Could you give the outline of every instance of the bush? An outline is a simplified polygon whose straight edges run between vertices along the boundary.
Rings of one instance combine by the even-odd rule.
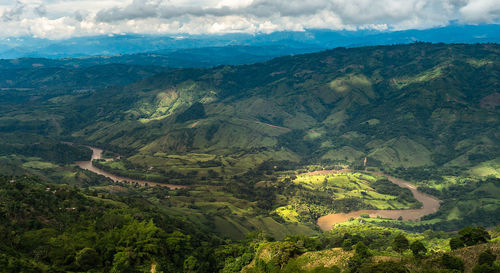
[[[362,267],[359,271],[361,273],[378,273],[382,272],[387,273],[408,273],[410,272],[403,264],[392,261],[388,261],[384,262],[380,262],[376,264],[372,265],[373,264],[368,264]]]
[[[498,266],[493,265],[481,264],[482,265],[477,265],[473,268],[472,273],[500,273],[500,267]]]
[[[463,241],[465,245],[470,246],[482,243],[484,243],[488,242],[491,238],[489,234],[484,228],[485,227],[471,227],[469,226],[462,229],[458,232],[460,240],[462,240]]]
[[[480,265],[485,264],[491,266],[496,259],[496,255],[490,250],[492,249],[488,249],[479,254],[478,263]]]
[[[312,269],[311,273],[339,273],[341,272],[340,268],[336,266],[328,267],[319,266]]]
[[[75,258],[75,262],[78,267],[84,271],[87,271],[93,268],[98,267],[100,263],[100,259],[98,254],[94,249],[90,248],[84,248],[78,252]]]
[[[464,270],[464,262],[459,258],[448,254],[444,254],[441,258],[441,265],[447,269],[458,270],[458,271],[463,272]]]
[[[421,241],[414,241],[410,246],[410,248],[412,252],[415,257],[422,257],[427,251],[426,247],[425,247]]]
[[[449,244],[451,249],[454,250],[461,248],[465,246],[464,242],[459,238],[457,237],[451,238]]]
[[[392,245],[394,250],[400,252],[400,253],[404,251],[409,248],[409,242],[407,238],[402,234],[398,234],[395,238]]]

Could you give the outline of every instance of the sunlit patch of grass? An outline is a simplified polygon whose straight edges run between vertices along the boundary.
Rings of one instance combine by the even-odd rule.
[[[438,66],[423,72],[411,77],[394,78],[392,82],[393,84],[396,88],[401,89],[406,87],[412,84],[417,83],[427,82],[437,78],[441,76],[442,74],[443,69],[443,65],[438,65]]]
[[[351,251],[346,251],[339,248],[333,248],[319,251],[310,251],[303,254],[296,258],[293,262],[300,268],[306,270],[311,270],[316,267],[322,266],[327,267],[337,266],[341,268],[346,268],[348,259],[353,256],[354,253]]]
[[[493,61],[486,59],[480,59],[470,58],[466,60],[467,63],[476,68],[478,68],[485,65],[493,63]]]
[[[334,80],[329,83],[329,87],[339,93],[343,93],[354,90],[360,90],[364,93],[370,94],[373,92],[372,87],[372,83],[370,79],[365,76],[361,74],[350,74],[343,77],[340,77]]]
[[[352,162],[356,160],[360,159],[365,155],[364,153],[353,148],[349,146],[343,146],[343,147],[336,149],[330,150],[323,155],[321,159],[339,160],[343,160]]]
[[[324,174],[314,173],[302,173],[292,182],[302,186],[305,190],[321,194],[328,192],[335,199],[352,198],[362,200],[363,203],[377,209],[408,209],[412,207],[411,203],[400,200],[399,196],[395,195],[382,194],[375,191],[370,185],[374,182],[382,178],[375,175],[366,173],[328,173]],[[294,220],[297,219],[289,216],[293,213],[286,210],[294,209],[294,206],[286,206],[281,208],[275,212],[286,220],[290,218]],[[315,209],[323,210],[327,208],[319,205]],[[283,179],[290,176],[283,176]],[[308,203],[307,206],[314,206]]]
[[[470,173],[477,176],[490,176],[490,175],[495,177],[500,178],[500,158],[496,158],[496,159],[480,163],[480,164],[471,168]]]
[[[449,213],[446,219],[449,220],[459,220],[460,218],[460,212],[458,207],[454,207]]]
[[[57,165],[53,164],[49,162],[37,161],[29,161],[25,163],[21,166],[28,168],[36,169],[40,170],[57,168]]]
[[[277,208],[274,212],[276,213],[285,220],[289,222],[299,222],[298,216],[299,218],[299,216],[296,210],[295,210],[289,205],[287,206]]]
[[[373,149],[371,153],[367,156],[382,162],[383,164],[394,167],[407,167],[428,166],[433,164],[431,157],[431,152],[423,145],[407,137],[398,137],[385,142]]]
[[[306,138],[310,139],[314,139],[318,138],[322,136],[322,134],[319,129],[313,129],[315,130],[311,130],[307,131],[307,133]]]

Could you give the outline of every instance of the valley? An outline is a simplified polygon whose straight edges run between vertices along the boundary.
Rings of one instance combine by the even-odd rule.
[[[200,66],[180,69],[160,66],[154,56],[148,54],[147,65],[137,64],[141,57],[134,55],[130,64],[111,64],[107,58],[83,59],[80,67],[73,66],[74,59],[57,62],[43,60],[47,67],[34,67],[29,59],[16,64],[6,62],[0,81],[0,215],[0,265],[14,272],[149,272],[154,264],[158,272],[375,272],[380,265],[427,273],[430,269],[451,270],[448,255],[465,260],[462,271],[471,272],[480,254],[489,249],[498,254],[500,214],[500,107],[498,100],[500,81],[500,46],[496,44],[432,44],[419,42],[403,45],[344,48],[276,58],[260,63],[240,65]],[[408,245],[422,243],[426,252],[412,251]],[[407,238],[408,247],[395,245],[401,234]],[[466,242],[468,232],[478,235],[478,242]],[[95,263],[83,262],[90,256]]]
[[[395,219],[401,218],[403,220],[419,220],[424,216],[437,212],[439,208],[440,200],[417,190],[415,186],[406,181],[392,177],[388,175],[378,172],[377,175],[387,177],[389,181],[402,188],[406,188],[410,189],[413,196],[416,200],[422,203],[422,208],[417,209],[395,210],[359,210],[348,213],[337,213],[325,215],[317,219],[317,225],[324,231],[330,230],[334,225],[340,223],[365,215],[371,217],[375,217]],[[128,183],[154,187],[156,186],[167,187],[173,190],[186,188],[188,186],[182,185],[175,185],[127,178],[118,176],[95,167],[92,162],[95,160],[101,160],[103,150],[95,147],[89,147],[92,151],[92,158],[88,161],[79,161],[74,163],[82,169],[87,170],[110,179],[118,183]],[[337,173],[340,171],[334,171],[324,170],[308,173],[307,175]],[[108,162],[114,159],[109,159]]]
[[[114,175],[108,172],[106,172],[96,167],[91,163],[95,160],[102,160],[102,154],[103,150],[93,147],[89,147],[92,151],[92,155],[90,161],[78,161],[74,163],[82,169],[87,170],[110,179],[115,182],[121,182],[134,184],[138,184],[144,186],[158,186],[167,187],[170,189],[176,189],[187,188],[183,185],[176,185],[140,180],[126,178]]]

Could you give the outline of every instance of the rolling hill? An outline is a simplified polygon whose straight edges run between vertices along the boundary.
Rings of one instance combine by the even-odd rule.
[[[183,69],[166,72],[124,87],[109,88],[88,94],[77,95],[71,108],[78,120],[64,120],[67,124],[80,123],[72,134],[72,138],[124,153],[136,164],[150,164],[154,161],[168,169],[170,165],[170,155],[182,155],[188,161],[202,154],[218,155],[219,174],[238,174],[267,160],[307,163],[342,162],[360,165],[363,158],[367,157],[368,165],[390,169],[424,167],[471,167],[498,157],[499,145],[499,46],[494,44],[472,45],[455,45],[417,43],[409,45],[368,47],[348,49],[340,48],[318,53],[279,58],[260,64],[237,66],[222,66],[211,69]],[[54,104],[56,108],[69,106],[62,104]]]
[[[316,53],[276,58],[265,63],[207,68],[172,69],[151,76],[157,67],[106,65],[75,69],[57,67],[55,74],[47,73],[51,68],[37,68],[40,78],[32,77],[33,89],[2,89],[0,116],[0,160],[3,173],[10,175],[34,174],[56,182],[83,185],[95,183],[71,163],[89,156],[85,148],[62,145],[61,140],[103,148],[110,157],[122,156],[118,160],[93,162],[100,168],[124,177],[174,184],[196,185],[188,191],[190,196],[175,204],[181,213],[205,219],[207,214],[224,212],[222,217],[208,218],[216,226],[237,239],[255,228],[263,228],[272,233],[301,224],[289,230],[309,230],[317,218],[328,213],[377,208],[405,209],[413,206],[413,199],[403,203],[393,202],[394,196],[381,196],[372,192],[366,181],[348,180],[357,185],[344,194],[344,188],[326,179],[310,187],[296,179],[298,174],[326,168],[372,169],[382,171],[415,183],[421,190],[442,200],[441,209],[418,223],[369,219],[376,224],[421,231],[429,228],[453,230],[472,223],[493,226],[498,224],[499,201],[495,196],[499,189],[498,179],[500,155],[499,46],[495,44],[441,44],[416,43],[403,45],[335,49]],[[74,91],[83,82],[96,86],[83,92]],[[262,215],[262,223],[247,221],[246,215],[252,219]],[[18,82],[30,83],[20,76]],[[211,197],[221,195],[220,201]],[[140,81],[128,84],[133,78]]]

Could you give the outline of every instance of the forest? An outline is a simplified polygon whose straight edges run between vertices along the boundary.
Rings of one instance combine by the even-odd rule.
[[[146,200],[143,191],[132,190],[127,193],[116,194],[94,188],[82,189],[45,182],[35,177],[10,177],[0,176],[1,244],[0,265],[3,272],[151,272],[239,272],[361,272],[465,272],[499,272],[500,227],[487,231],[481,227],[465,227],[457,232],[449,233],[428,230],[422,233],[409,233],[400,229],[383,227],[359,222],[351,222],[315,236],[301,235],[289,235],[279,240],[264,232],[251,232],[242,240],[232,240],[219,237],[180,217],[172,217]],[[150,194],[158,196],[173,193],[167,189],[157,187],[149,189]],[[338,262],[331,265],[331,259]]]
[[[128,64],[88,64],[95,59],[83,59],[81,68],[67,62],[50,62],[52,67],[36,67],[28,60],[25,68],[0,67],[0,82],[9,86],[0,90],[0,272],[440,272],[499,272],[500,179],[499,44],[433,44],[420,42],[403,45],[339,48],[308,54],[281,57],[261,63],[178,69]],[[331,230],[319,226],[320,217],[355,213],[360,210],[397,212],[424,208],[414,191],[434,198],[438,205],[419,219],[374,216],[367,212],[336,223]],[[116,181],[77,166],[80,161],[90,162],[96,168],[121,177],[177,185],[172,188]],[[92,160],[90,146],[103,149],[103,158]]]

